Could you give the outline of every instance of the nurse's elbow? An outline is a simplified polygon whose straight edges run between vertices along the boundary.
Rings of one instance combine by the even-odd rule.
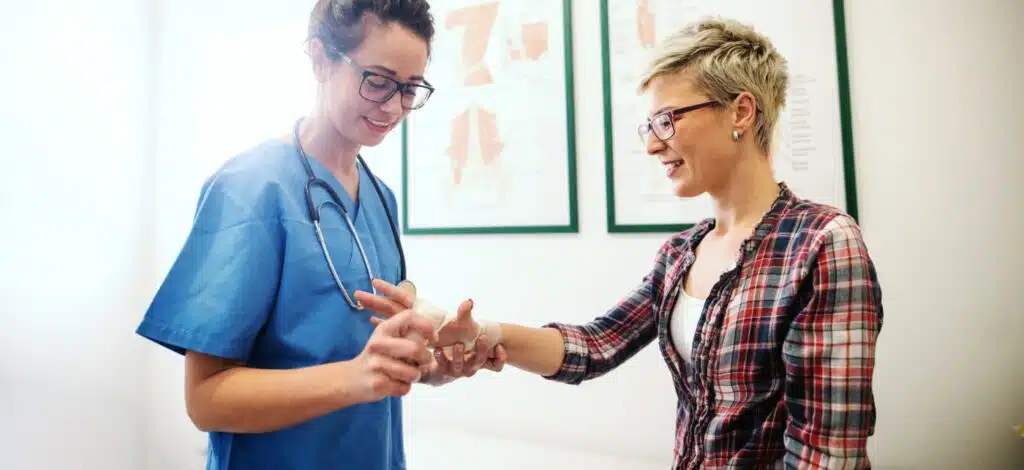
[[[222,359],[190,351],[186,355],[185,402],[187,415],[197,429],[204,432],[219,431],[222,424],[218,422],[218,407],[214,405],[212,389],[218,384],[213,383],[224,371],[231,369],[234,364]]]
[[[186,389],[185,400],[187,414],[190,420],[197,429],[202,432],[213,432],[218,431],[216,423],[216,419],[212,411],[213,408],[210,403],[209,397],[203,395],[198,386],[194,386]]]
[[[190,404],[187,407],[187,413],[190,420],[197,430],[206,433],[218,431],[211,420],[204,414],[198,410],[196,406]]]

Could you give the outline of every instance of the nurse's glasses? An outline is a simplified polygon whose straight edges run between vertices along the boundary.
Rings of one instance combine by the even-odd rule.
[[[359,95],[365,99],[378,103],[385,103],[397,93],[401,94],[401,106],[406,109],[412,110],[421,108],[434,92],[434,88],[424,80],[423,84],[413,83],[402,83],[390,77],[365,69],[353,61],[350,57],[343,53],[339,53],[340,58],[363,75],[359,87]]]

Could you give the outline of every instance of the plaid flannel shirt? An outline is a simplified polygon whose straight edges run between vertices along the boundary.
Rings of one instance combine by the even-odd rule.
[[[598,377],[614,369],[656,339],[673,378],[678,398],[673,470],[745,469],[870,469],[866,443],[874,431],[876,413],[872,388],[876,340],[882,324],[881,288],[858,225],[838,209],[796,198],[783,182],[779,196],[753,234],[742,246],[736,267],[723,275],[712,289],[697,327],[690,361],[683,361],[670,338],[669,321],[681,285],[695,258],[694,249],[715,224],[708,219],[668,240],[659,250],[654,267],[641,284],[609,312],[584,325],[549,324],[565,337],[565,356],[561,369],[548,379],[575,384]]]

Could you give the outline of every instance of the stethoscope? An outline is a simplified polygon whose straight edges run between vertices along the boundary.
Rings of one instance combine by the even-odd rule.
[[[320,222],[320,211],[324,205],[335,205],[343,217],[351,233],[363,260],[367,273],[371,280],[374,278],[369,261],[356,229],[338,195],[334,189],[325,181],[315,176],[299,138],[299,131],[302,118],[295,123],[293,134],[299,157],[302,163],[308,178],[304,188],[307,207],[319,243],[332,276],[349,306],[356,310],[361,310],[365,308],[358,302],[354,301],[347,291],[337,273],[325,241]],[[373,174],[361,156],[357,154],[357,162],[365,171],[377,194],[386,214],[400,258],[400,281],[404,281],[406,277],[406,262],[403,249],[395,222],[380,188]],[[330,200],[325,201],[318,206],[314,202],[312,191],[314,187],[320,187],[328,193]],[[372,290],[376,295],[376,289]]]

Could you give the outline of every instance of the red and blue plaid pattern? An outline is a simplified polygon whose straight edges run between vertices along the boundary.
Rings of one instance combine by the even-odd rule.
[[[784,184],[780,184],[780,196],[742,248],[736,268],[724,274],[711,292],[696,330],[690,362],[682,361],[671,340],[668,324],[679,289],[693,262],[695,245],[714,227],[713,219],[704,221],[668,240],[658,252],[654,268],[630,294],[604,315],[584,325],[549,324],[565,336],[565,358],[560,370],[549,379],[574,384],[606,374],[656,339],[674,380],[679,401],[673,470],[745,469],[870,469],[866,445],[875,427],[875,407],[872,386],[876,342],[882,323],[881,287],[857,223],[837,209],[796,198]]]

